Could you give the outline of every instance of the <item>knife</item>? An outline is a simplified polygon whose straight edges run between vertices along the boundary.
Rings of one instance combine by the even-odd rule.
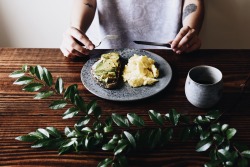
[[[171,44],[167,43],[159,43],[155,42],[141,41],[133,41],[134,43],[139,44],[147,45],[160,46],[171,48]]]

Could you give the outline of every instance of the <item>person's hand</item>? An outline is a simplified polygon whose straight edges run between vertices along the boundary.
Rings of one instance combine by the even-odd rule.
[[[94,48],[94,44],[90,41],[86,35],[79,30],[73,27],[70,27],[64,34],[62,44],[61,43],[60,49],[65,57],[71,57],[88,55],[90,50],[93,50]]]
[[[188,26],[185,26],[181,28],[179,32],[175,38],[171,43],[171,47],[175,53],[180,54],[186,52],[186,53],[191,52],[200,48],[201,46],[201,41],[198,35],[198,34],[195,29],[193,29]]]

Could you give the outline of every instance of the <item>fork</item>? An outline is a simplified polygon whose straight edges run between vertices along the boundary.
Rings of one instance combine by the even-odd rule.
[[[99,47],[104,40],[113,40],[118,38],[120,36],[116,35],[107,35],[103,37],[97,45],[95,45],[95,48]],[[83,46],[85,45],[76,39],[75,40],[79,45]]]

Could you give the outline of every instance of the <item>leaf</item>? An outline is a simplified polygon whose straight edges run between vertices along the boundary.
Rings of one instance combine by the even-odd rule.
[[[22,71],[27,72],[28,71],[28,67],[25,63],[22,67]]]
[[[110,165],[113,161],[111,158],[106,158],[106,159],[100,162],[97,167],[106,167]]]
[[[89,123],[90,119],[91,118],[87,115],[83,117],[81,117],[81,119],[77,122],[76,126],[80,127],[83,126],[87,125]]]
[[[64,108],[67,104],[68,103],[64,100],[59,100],[52,102],[52,103],[49,107],[50,109],[54,109],[55,110]]]
[[[48,131],[42,128],[40,128],[36,130],[48,138],[50,137]]]
[[[134,113],[129,113],[128,112],[127,117],[131,124],[135,125],[139,127],[143,127],[144,126],[144,122],[143,119],[136,114]]]
[[[171,128],[166,128],[168,129],[164,129],[162,132],[162,134],[161,141],[163,146],[167,144],[168,141],[172,139],[173,131],[173,129]]]
[[[209,138],[202,140],[197,144],[196,149],[197,152],[203,152],[207,150],[211,147],[212,143],[212,140]]]
[[[237,130],[235,128],[231,128],[226,131],[226,136],[229,141],[231,138],[234,138],[232,137],[236,134]]]
[[[127,119],[124,117],[118,114],[114,113],[113,112],[112,117],[113,121],[115,122],[117,126],[124,127],[125,128],[129,127],[129,123]]]
[[[95,109],[96,109],[97,105],[96,100],[94,100],[90,102],[87,106],[87,112],[88,114],[92,114]]]
[[[108,133],[113,131],[113,127],[111,126],[106,126],[107,127],[104,127],[103,131],[105,132],[103,133]]]
[[[161,138],[161,133],[162,133],[160,128],[155,130],[154,130],[149,137],[149,144],[151,149],[153,149],[159,142]]]
[[[231,160],[231,154],[228,150],[224,149],[219,149],[217,153],[218,157],[225,162]]]
[[[92,132],[92,129],[88,127],[84,127],[84,129],[83,127],[81,131],[89,133]]]
[[[117,160],[119,164],[121,167],[125,167],[129,165],[128,164],[127,160],[125,156],[117,156]]]
[[[43,84],[39,83],[31,83],[27,85],[26,85],[22,90],[30,92],[34,92],[40,90],[43,86]]]
[[[115,145],[111,143],[107,143],[109,144],[105,144],[102,146],[102,150],[106,150],[104,151],[109,150],[113,150],[115,147]]]
[[[26,142],[34,142],[38,140],[38,139],[40,139],[35,136],[27,135],[23,135],[25,136],[19,136],[15,138],[16,140]]]
[[[211,127],[211,131],[215,133],[220,133],[221,127],[221,125],[217,123],[218,124],[212,124]]]
[[[214,140],[218,146],[222,144],[224,141],[224,137],[219,134],[214,134],[213,138]]]
[[[130,143],[133,147],[134,148],[136,148],[136,144],[135,139],[129,132],[125,131],[123,132]]]
[[[50,86],[53,84],[53,79],[51,74],[44,66],[43,68],[43,78],[47,85]]]
[[[198,125],[202,124],[206,124],[210,122],[210,120],[208,118],[200,116],[199,116],[195,118],[195,123],[200,124]]]
[[[128,143],[123,139],[122,139],[118,141],[118,144],[114,150],[114,155],[117,155],[124,151],[125,149],[128,145]]]
[[[207,113],[206,118],[214,120],[215,119],[221,118],[219,117],[223,114],[218,110],[213,110],[215,111],[211,111]]]
[[[15,71],[10,74],[9,77],[13,78],[17,78],[21,77],[25,75],[25,72],[20,70],[16,71]]]
[[[172,109],[169,114],[169,119],[174,126],[177,126],[178,122],[179,122],[180,114],[177,113],[176,110]]]
[[[70,99],[73,104],[74,102],[75,98],[74,100],[75,94],[78,94],[78,89],[77,91],[78,87],[76,84],[72,84],[74,85],[70,85],[65,91],[64,96],[65,99]]]
[[[224,132],[226,132],[227,128],[228,130],[229,125],[227,124],[223,124],[221,127],[221,131]]]
[[[246,158],[250,158],[250,150],[246,150],[242,152],[241,151],[241,155]]]
[[[36,74],[35,73],[35,67],[31,66],[30,66],[29,70],[32,75]]]
[[[64,84],[62,78],[59,77],[59,79],[58,77],[55,85],[55,88],[59,94],[62,94],[64,90]]]
[[[95,121],[93,124],[93,126],[94,130],[98,131],[102,129],[103,129],[103,124],[99,121]]]
[[[34,96],[34,99],[44,99],[49,97],[53,95],[55,93],[52,91],[43,91],[39,93]]]
[[[81,111],[85,111],[85,106],[84,101],[81,96],[80,96],[77,94],[76,93],[74,99],[75,97],[75,104],[80,110]]]
[[[38,79],[43,80],[43,68],[39,65],[38,64],[35,68],[35,73]]]
[[[30,147],[32,148],[45,148],[49,146],[50,142],[49,140],[41,140],[39,141],[38,141],[34,144]]]
[[[70,108],[67,110],[66,111],[63,115],[63,119],[67,119],[72,118],[79,113],[79,110],[77,108],[71,107],[73,108]]]
[[[34,136],[39,139],[43,139],[45,137],[39,132],[30,132],[29,134],[30,136]]]
[[[188,127],[186,127],[181,131],[180,136],[181,140],[184,141],[188,140],[188,139],[190,136],[190,128]]]
[[[61,136],[61,134],[56,128],[52,127],[46,127],[46,129],[51,136],[52,134],[52,136],[60,138]]]
[[[152,110],[149,110],[148,114],[149,114],[151,120],[155,122],[157,124],[161,126],[163,126],[163,122],[164,120],[161,114],[156,112]]]
[[[23,76],[19,78],[12,84],[21,85],[23,85],[31,83],[33,80],[33,78],[31,77],[25,76]]]
[[[211,133],[208,131],[203,131],[200,135],[200,140],[203,140],[208,138],[209,136],[210,138]]]
[[[217,160],[216,161],[212,161],[205,164],[204,167],[216,167],[220,166],[221,162],[222,161]]]

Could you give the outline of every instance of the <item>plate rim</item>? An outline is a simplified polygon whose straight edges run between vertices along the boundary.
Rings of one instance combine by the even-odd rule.
[[[146,99],[150,97],[154,96],[164,90],[170,83],[172,79],[173,75],[172,69],[170,65],[167,60],[166,60],[159,55],[150,51],[142,49],[133,49],[125,48],[123,49],[118,49],[106,50],[101,53],[97,55],[93,55],[92,58],[92,59],[96,59],[99,56],[104,53],[113,52],[124,52],[128,50],[134,50],[134,52],[146,52],[152,56],[155,57],[159,58],[164,60],[164,62],[167,66],[169,74],[168,75],[168,82],[160,88],[160,90],[154,93],[143,97],[131,99],[120,99],[109,98],[106,96],[101,95],[97,93],[87,86],[86,85],[82,74],[86,64],[91,58],[87,61],[84,64],[81,70],[80,76],[81,74],[81,80],[83,85],[88,91],[96,96],[101,98],[104,99],[112,101],[123,102],[136,101]],[[97,84],[96,81],[93,81],[96,85],[100,86],[100,89],[106,89]],[[95,80],[94,79],[91,75],[91,79],[92,79]],[[161,63],[157,62],[155,62],[159,64]],[[128,83],[123,83],[126,84]],[[135,89],[137,88],[132,88]],[[110,91],[112,91],[111,89]]]

